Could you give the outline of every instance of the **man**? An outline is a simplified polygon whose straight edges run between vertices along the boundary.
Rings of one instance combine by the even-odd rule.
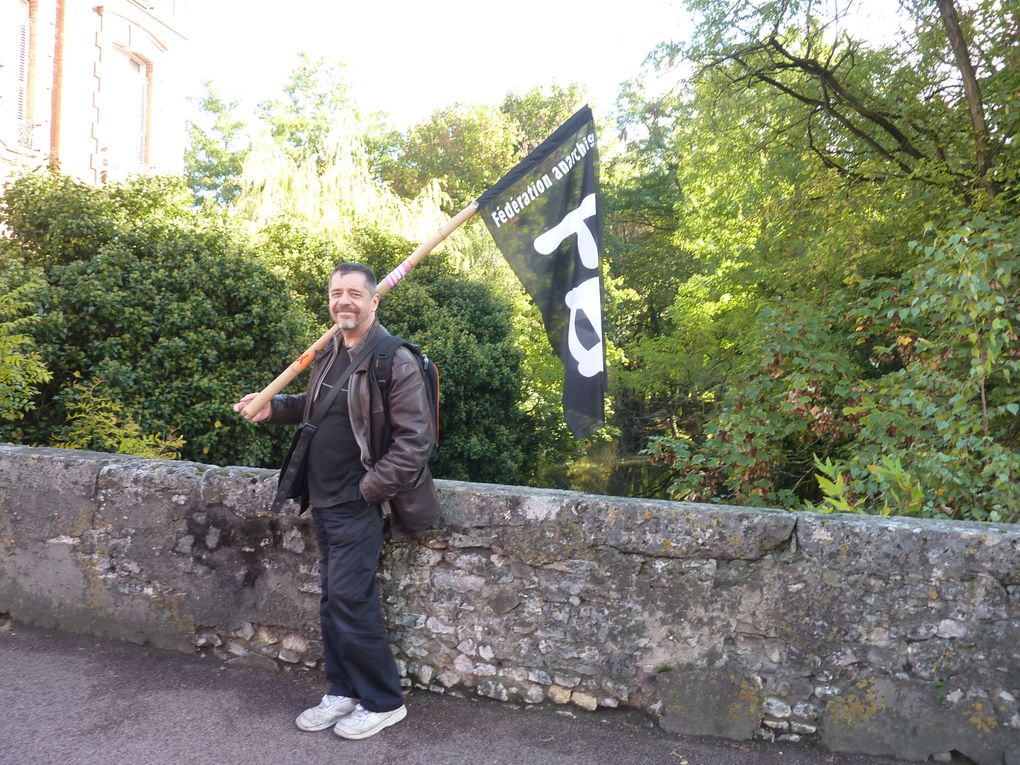
[[[384,515],[394,494],[412,487],[435,494],[427,464],[435,434],[421,367],[409,349],[401,345],[394,354],[386,408],[382,404],[382,393],[372,369],[373,346],[390,333],[375,319],[380,299],[373,270],[358,263],[343,263],[335,268],[329,282],[329,312],[339,331],[331,347],[319,353],[306,393],[299,395],[280,395],[248,419],[260,422],[295,423],[322,416],[308,446],[302,506],[311,505],[318,546],[321,587],[320,616],[326,676],[331,687],[318,706],[305,710],[295,721],[300,730],[317,731],[333,725],[335,734],[348,739],[366,738],[406,717],[399,677],[382,614],[375,576],[383,543]],[[248,394],[233,407],[239,413],[256,394]],[[329,395],[337,384],[342,385],[335,395]]]

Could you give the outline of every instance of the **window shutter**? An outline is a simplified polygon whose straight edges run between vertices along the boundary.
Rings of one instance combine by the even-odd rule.
[[[148,102],[150,98],[147,63],[127,50],[117,47],[105,70],[103,86],[104,98],[104,131],[103,142],[108,153],[108,178],[112,180],[123,180],[130,174],[144,170],[146,159],[146,137],[148,129]]]
[[[137,104],[139,110],[138,117],[137,151],[136,155],[138,167],[144,166],[146,137],[148,127],[147,122],[148,81],[146,67],[144,63],[132,58],[132,64],[137,74],[137,81],[139,89]]]
[[[20,25],[19,46],[17,100],[17,117],[20,123],[27,119],[27,113],[29,62],[30,51],[29,50],[30,32],[29,3],[21,2],[22,16]]]

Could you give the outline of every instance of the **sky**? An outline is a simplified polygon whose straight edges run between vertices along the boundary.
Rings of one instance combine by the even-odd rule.
[[[614,4],[555,0],[499,0],[495,2],[376,0],[190,0],[184,33],[189,38],[192,69],[190,96],[199,96],[202,80],[211,80],[222,96],[250,105],[282,95],[282,87],[302,52],[345,62],[357,102],[363,110],[385,112],[394,126],[402,129],[427,119],[433,111],[456,103],[499,104],[508,92],[523,93],[537,86],[585,84],[597,118],[611,110],[621,83],[638,75],[645,58],[658,43],[687,37],[689,26],[679,0],[631,0]]]

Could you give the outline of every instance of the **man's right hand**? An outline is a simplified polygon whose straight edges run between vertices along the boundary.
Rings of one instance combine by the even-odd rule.
[[[240,414],[250,421],[257,422],[265,421],[269,418],[271,410],[271,404],[268,403],[261,409],[253,415],[249,415],[244,411],[246,406],[259,394],[255,393],[250,393],[241,398],[241,400],[233,406],[233,411]]]

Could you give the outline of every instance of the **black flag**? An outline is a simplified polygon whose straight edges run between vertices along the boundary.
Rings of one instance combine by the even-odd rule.
[[[573,436],[583,439],[603,423],[606,374],[602,321],[603,293],[599,262],[602,245],[601,207],[598,192],[598,161],[593,116],[586,105],[477,200],[493,239],[540,310],[549,341],[564,365],[564,418]]]

